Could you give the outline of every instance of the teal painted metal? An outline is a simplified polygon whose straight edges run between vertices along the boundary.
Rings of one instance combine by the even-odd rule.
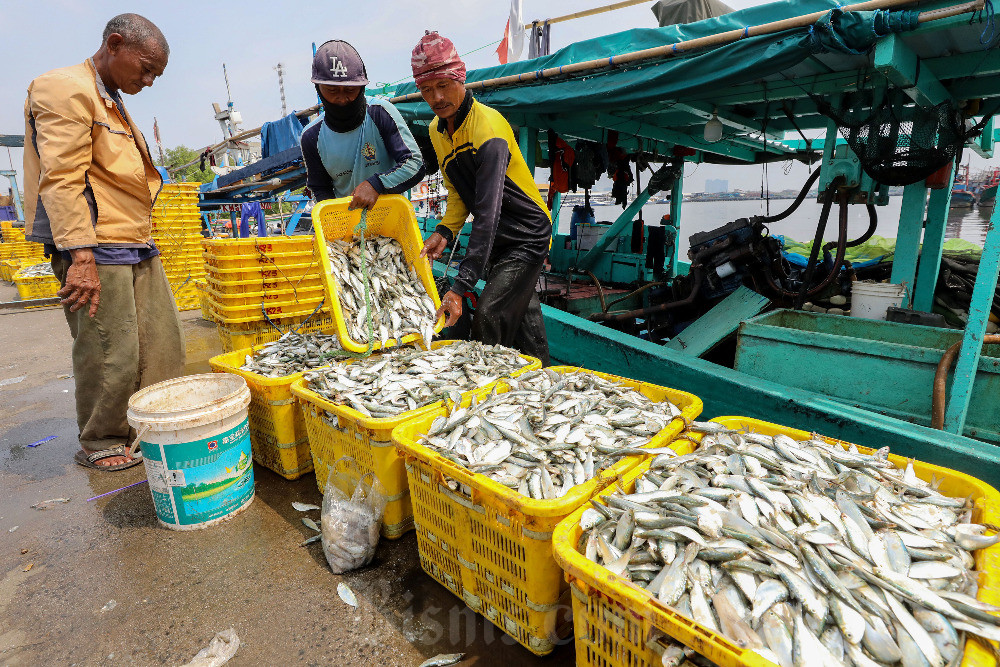
[[[562,193],[556,192],[553,198],[553,207],[551,212],[552,222],[552,237],[554,238],[558,232],[560,215],[562,204]]]
[[[995,123],[995,116],[988,120],[980,137],[976,144],[978,147],[977,153],[981,156],[987,158],[992,158],[996,134]]]
[[[938,431],[842,403],[821,394],[790,387],[785,384],[761,379],[630,336],[543,305],[551,356],[554,362],[569,363],[693,392],[705,402],[705,418],[730,414],[750,416],[876,448],[889,444],[894,453],[915,458],[970,474],[995,486],[1000,484],[1000,448],[958,435]]]
[[[912,309],[928,312],[931,311],[940,268],[945,234],[950,206],[952,177],[949,175],[947,187],[931,191],[927,208],[927,217],[921,249],[918,271],[913,291]]]
[[[602,256],[607,248],[613,243],[621,233],[630,228],[631,224],[641,209],[648,201],[650,197],[648,182],[647,185],[631,204],[627,207],[593,247],[581,259],[577,267],[581,271],[587,270],[594,266]]]
[[[533,127],[521,127],[519,133],[519,147],[523,157],[530,171],[534,173],[536,161],[536,149],[538,134],[538,129]]]
[[[667,228],[666,233],[672,236],[673,241],[670,253],[665,259],[670,262],[665,268],[671,276],[679,275],[677,266],[681,243],[680,230],[682,215],[683,193],[683,171],[682,169],[671,189],[670,202],[670,225],[663,225]]]
[[[896,35],[889,35],[879,40],[876,45],[874,62],[875,68],[885,74],[888,80],[903,91],[917,104],[923,106],[934,106],[952,98],[947,91],[930,69],[921,66],[920,58]]]
[[[905,284],[907,289],[904,306],[908,307],[911,301],[926,205],[926,187],[922,181],[905,187],[902,202],[891,279],[894,284]]]
[[[689,356],[698,357],[706,353],[735,332],[742,322],[757,315],[770,304],[770,300],[748,288],[741,286],[686,328],[678,335],[665,344],[665,346]]]
[[[932,388],[937,365],[946,349],[961,339],[961,333],[954,330],[785,310],[778,310],[749,319],[740,326],[735,369],[740,372],[822,394],[832,399],[923,425],[930,425]],[[996,396],[1000,395],[1000,346],[993,345],[979,362],[979,370],[965,435],[1000,444],[1000,411],[995,410]]]
[[[1000,270],[1000,206],[996,206],[991,217],[969,309],[969,316],[962,341],[962,345],[951,384],[944,425],[945,430],[954,433],[962,432],[970,410],[970,405],[975,398],[973,390],[983,346],[982,342],[996,289]],[[995,406],[998,393],[994,392],[991,396]]]

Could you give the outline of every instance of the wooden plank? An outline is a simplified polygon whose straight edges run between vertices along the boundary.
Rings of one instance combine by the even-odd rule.
[[[688,356],[698,357],[706,353],[737,330],[741,322],[762,312],[770,303],[769,299],[742,285],[735,291],[664,345]]]

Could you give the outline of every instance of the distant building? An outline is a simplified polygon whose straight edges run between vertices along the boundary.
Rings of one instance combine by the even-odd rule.
[[[728,184],[728,180],[718,179],[707,179],[706,182],[705,191],[710,194],[725,193],[729,191]]]

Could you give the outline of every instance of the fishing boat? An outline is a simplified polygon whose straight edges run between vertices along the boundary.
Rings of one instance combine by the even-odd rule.
[[[958,170],[953,183],[950,206],[952,208],[972,208],[976,205],[978,200],[976,187],[969,179],[969,165],[967,164]]]
[[[689,24],[628,31],[579,42],[545,57],[469,72],[467,86],[480,101],[501,111],[518,130],[522,152],[533,167],[537,147],[545,156],[551,135],[570,142],[610,143],[659,167],[641,177],[640,193],[589,249],[560,230],[557,204],[544,307],[552,359],[688,390],[703,398],[707,415],[739,414],[766,419],[860,443],[891,444],[894,451],[1000,482],[1000,410],[996,409],[1000,346],[981,344],[1000,266],[1000,223],[990,227],[965,331],[805,312],[801,298],[838,279],[841,260],[815,257],[799,276],[784,274],[765,225],[785,214],[740,218],[686,241],[678,237],[683,210],[683,163],[754,164],[792,160],[820,164],[789,208],[793,210],[816,184],[820,193],[837,192],[842,233],[829,252],[842,259],[844,246],[868,240],[891,186],[905,186],[890,282],[910,287],[902,303],[918,315],[932,310],[954,177],[953,160],[962,147],[992,156],[994,133],[988,116],[1000,103],[1000,59],[992,49],[985,54],[979,38],[989,25],[981,3],[880,1],[844,6],[830,0],[772,3]],[[390,96],[417,134],[426,133],[433,117],[412,84],[403,84]],[[644,203],[660,192],[670,197],[670,218],[664,225],[634,225]],[[946,349],[959,349],[957,370],[949,378],[946,404],[940,382],[933,407],[944,419],[931,418],[935,373]],[[886,117],[909,118],[915,125],[890,141],[856,120]],[[960,118],[965,100],[988,112],[949,127],[931,119],[930,108],[949,104]],[[849,206],[866,207],[873,227],[859,239],[847,239],[845,218]],[[928,151],[907,150],[927,136],[937,137]],[[424,234],[430,234],[438,220],[424,218]],[[438,273],[456,270],[439,264]]]

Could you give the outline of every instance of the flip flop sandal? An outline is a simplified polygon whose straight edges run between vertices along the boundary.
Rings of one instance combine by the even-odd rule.
[[[115,447],[90,453],[80,450],[74,456],[75,461],[82,466],[93,469],[105,471],[116,471],[126,469],[142,463],[143,459],[141,452],[134,452],[127,449],[123,444]],[[129,461],[114,465],[99,465],[97,461],[113,457],[131,457]]]

